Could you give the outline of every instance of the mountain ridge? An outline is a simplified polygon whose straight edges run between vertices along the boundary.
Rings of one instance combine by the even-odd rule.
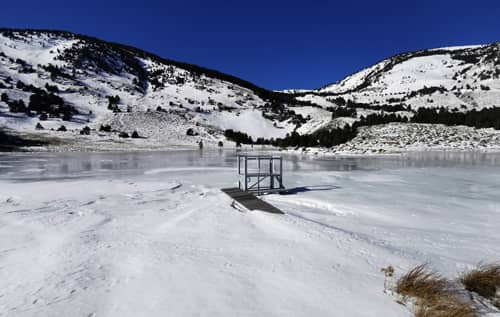
[[[166,64],[171,64],[180,68],[191,69],[201,73],[212,74],[216,74],[216,76],[222,78],[223,80],[235,83],[243,87],[256,91],[264,95],[283,96],[287,94],[264,88],[241,78],[215,69],[209,68],[192,63],[185,62],[163,57],[155,53],[151,52],[126,44],[105,40],[98,37],[63,30],[51,29],[21,29],[0,27],[0,33],[9,32],[35,33],[51,33],[57,35],[64,35],[75,38],[101,42],[113,46],[119,47],[134,53],[140,56],[151,57]]]
[[[445,46],[437,48],[425,48],[401,52],[388,56],[368,65],[361,68],[351,73],[343,78],[322,86],[320,88],[309,90],[310,91],[320,91],[331,86],[337,85],[343,81],[347,78],[353,75],[363,71],[371,68],[385,61],[393,58],[397,58],[399,56],[405,56],[410,55],[415,53],[433,51],[442,51],[457,50],[465,48],[470,48],[484,46],[492,44],[496,44],[500,43],[500,41],[494,42],[483,44],[476,44],[461,46]]]
[[[467,115],[471,111],[497,107],[500,99],[500,42],[476,46],[440,48],[401,53],[386,59],[334,83],[312,90],[271,91],[229,74],[196,65],[173,60],[127,45],[105,41],[94,37],[60,30],[49,30],[0,28],[0,127],[27,133],[63,136],[67,139],[123,141],[118,135],[129,135],[133,132],[146,138],[141,142],[174,145],[195,145],[202,141],[211,144],[219,144],[227,139],[239,142],[260,142],[293,145],[298,135],[303,139],[300,144],[327,146],[353,137],[356,133],[339,129],[392,122],[405,122],[418,119],[425,123],[461,124],[481,120],[475,113],[472,121],[455,116],[454,111]],[[449,111],[445,122],[425,119],[429,116],[438,118],[438,112],[419,113],[421,108]],[[50,131],[60,129],[63,124],[71,133],[63,134]],[[496,122],[492,121],[485,126],[496,127]],[[86,136],[91,131],[94,138]],[[75,136],[80,131],[84,136]]]

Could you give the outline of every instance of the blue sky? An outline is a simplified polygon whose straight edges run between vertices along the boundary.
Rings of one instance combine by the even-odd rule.
[[[486,43],[500,41],[500,1],[403,1],[264,1],[198,1],[192,0],[160,1],[98,0],[77,1],[48,0],[42,1],[24,0],[20,1],[2,1],[0,13],[0,23],[1,27],[60,29],[94,36],[110,41],[132,45],[165,57],[196,64],[232,74],[269,89],[304,88],[316,88],[335,81],[387,57],[405,51],[444,46]]]

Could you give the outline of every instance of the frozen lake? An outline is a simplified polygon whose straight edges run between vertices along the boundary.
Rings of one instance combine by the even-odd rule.
[[[209,151],[187,150],[182,151],[159,152],[105,153],[0,153],[0,179],[21,180],[27,181],[87,177],[120,177],[135,176],[145,174],[156,174],[154,169],[169,169],[173,173],[175,169],[183,168],[177,172],[193,170],[201,167],[204,171],[234,169],[236,165],[236,151]],[[358,170],[371,171],[383,169],[420,168],[487,168],[500,168],[500,153],[448,152],[423,152],[421,153],[411,153],[401,156],[369,156],[337,157],[283,154],[285,158],[285,173],[294,172],[323,171],[349,171]]]
[[[414,153],[402,156],[360,157],[321,157],[285,155],[284,182],[296,195],[268,195],[263,198],[286,212],[284,216],[255,212],[241,213],[230,207],[231,200],[218,189],[235,185],[236,153],[231,151],[177,151],[148,153],[0,153],[0,316],[38,316],[69,315],[75,316],[194,315],[257,315],[330,316],[339,312],[346,316],[411,316],[411,312],[383,292],[383,276],[378,270],[392,264],[398,275],[414,265],[426,262],[449,278],[454,278],[465,269],[481,261],[491,262],[500,260],[500,180],[500,155],[475,153]]]

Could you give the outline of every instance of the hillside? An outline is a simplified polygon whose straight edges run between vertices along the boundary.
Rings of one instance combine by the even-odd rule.
[[[56,144],[67,149],[159,149],[175,146],[196,146],[199,141],[212,147],[229,140],[244,143],[254,142],[284,146],[311,146],[330,147],[354,139],[359,127],[393,122],[438,123],[449,125],[467,125],[477,128],[500,128],[500,116],[495,108],[500,106],[500,44],[435,49],[406,53],[389,58],[333,84],[312,91],[292,90],[273,92],[233,76],[198,66],[162,58],[136,48],[62,31],[0,29],[0,128],[19,139],[26,138],[26,144]],[[0,138],[0,143],[10,139]]]
[[[424,50],[400,54],[382,61],[351,75],[340,81],[313,91],[302,92],[299,99],[315,101],[324,105],[342,105],[349,103],[357,108],[370,109],[383,107],[389,111],[393,109],[409,110],[416,110],[422,107],[432,108],[441,107],[463,111],[477,110],[489,107],[500,106],[500,42],[487,45],[443,48]]]
[[[288,94],[272,92],[232,76],[197,66],[165,59],[137,49],[67,32],[26,30],[0,30],[0,91],[2,98],[0,105],[0,126],[20,132],[47,134],[60,138],[92,138],[85,135],[81,137],[76,133],[86,126],[97,132],[101,126],[110,126],[112,132],[101,131],[98,140],[116,139],[119,132],[131,133],[136,130],[139,135],[147,138],[146,143],[192,145],[201,140],[212,144],[224,139],[222,135],[225,129],[241,131],[252,137],[282,137],[297,127],[296,123],[305,120],[288,109],[291,100],[297,106],[305,103],[296,101]],[[69,130],[66,134],[47,132],[51,129],[59,129],[62,124]],[[38,122],[45,130],[34,130]]]
[[[317,130],[312,138],[294,135],[282,142],[289,146],[319,146],[329,148],[329,152],[342,153],[348,148],[348,153],[362,153],[432,149],[481,150],[490,150],[500,148],[497,131],[490,129],[500,130],[500,42],[487,45],[439,48],[399,54],[353,74],[340,81],[312,91],[287,91],[299,100],[315,103],[332,112],[332,120],[316,126]],[[373,129],[363,128],[380,124],[382,127]],[[348,146],[334,147],[352,140]],[[385,129],[387,123],[398,123]],[[453,126],[468,126],[473,128],[457,128]],[[415,134],[417,130],[426,135]],[[393,143],[397,143],[396,151]],[[444,140],[441,135],[447,136]]]

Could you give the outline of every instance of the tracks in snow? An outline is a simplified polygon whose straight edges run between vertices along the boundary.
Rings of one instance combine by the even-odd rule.
[[[9,238],[15,246],[0,255],[0,276],[6,287],[0,290],[0,316],[20,315],[27,316],[52,315],[105,316],[162,315],[168,312],[174,315],[195,315],[202,311],[217,315],[231,315],[236,311],[251,314],[324,314],[325,307],[339,309],[348,308],[337,294],[331,292],[332,285],[344,284],[368,268],[369,281],[373,278],[371,270],[377,270],[386,261],[387,249],[384,256],[379,257],[369,252],[371,241],[351,232],[312,221],[294,212],[285,216],[265,214],[259,212],[239,213],[230,207],[230,199],[217,190],[198,186],[186,186],[129,182],[110,182],[103,189],[82,196],[81,184],[64,186],[72,198],[58,197],[45,201],[23,202],[18,206],[11,206],[8,211],[23,210],[23,212],[0,214],[0,220],[18,236]],[[365,296],[374,296],[367,287]],[[302,294],[313,294],[307,300]],[[349,295],[349,289],[340,291]],[[275,303],[288,303],[284,307]],[[5,245],[0,245],[1,250],[7,249]]]

